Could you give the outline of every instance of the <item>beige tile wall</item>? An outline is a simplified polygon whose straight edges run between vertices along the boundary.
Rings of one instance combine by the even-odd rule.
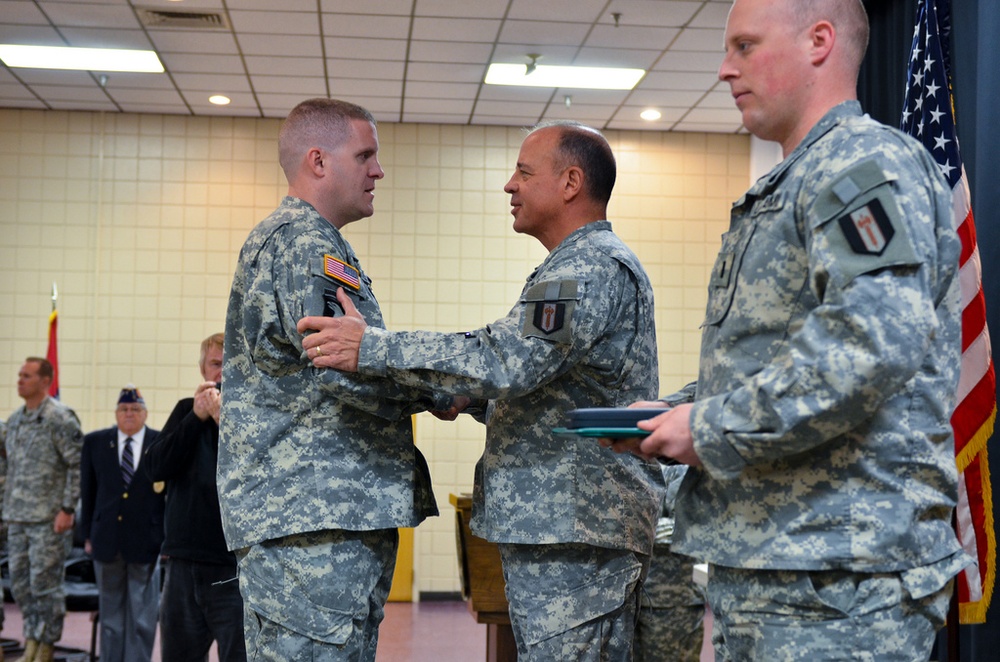
[[[200,378],[197,367],[199,341],[223,327],[228,287],[239,247],[252,226],[271,211],[287,186],[276,162],[276,120],[1,110],[0,127],[0,371],[9,387],[0,390],[0,418],[21,404],[14,387],[17,372],[25,356],[44,353],[52,283],[59,284],[61,397],[78,411],[86,431],[112,425],[116,393],[127,382],[138,384],[148,402],[152,427],[162,426],[177,399],[190,395]],[[545,256],[540,244],[511,232],[508,197],[501,189],[510,175],[523,134],[518,128],[383,123],[379,128],[386,179],[377,185],[376,216],[347,227],[346,233],[372,276],[390,328],[450,331],[476,328],[507,313],[526,276]],[[731,204],[747,187],[750,149],[748,137],[693,133],[611,132],[608,136],[619,160],[619,179],[609,213],[617,231],[640,255],[656,288],[662,391],[675,388],[694,378],[708,275]],[[417,529],[415,569],[419,592],[449,592],[459,590],[450,493],[470,490],[474,463],[483,449],[484,429],[469,419],[447,424],[422,414],[417,423],[418,444],[429,458],[442,515]]]

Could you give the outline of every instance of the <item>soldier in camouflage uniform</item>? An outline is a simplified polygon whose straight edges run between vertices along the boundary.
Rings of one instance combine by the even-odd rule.
[[[528,278],[520,298],[505,318],[469,333],[391,332],[364,324],[345,297],[346,318],[301,320],[299,329],[325,329],[302,342],[317,366],[357,369],[364,375],[387,377],[401,384],[469,397],[487,425],[486,448],[475,475],[472,529],[480,537],[499,543],[519,660],[630,660],[642,579],[646,573],[663,492],[663,478],[657,465],[629,456],[614,456],[587,439],[555,434],[567,410],[582,407],[615,407],[656,393],[657,369],[652,288],[638,259],[612,231],[605,212],[616,174],[612,149],[598,131],[572,122],[538,127],[523,142],[516,170],[504,190],[511,195],[515,231],[536,237],[551,253]]]
[[[672,552],[674,521],[673,513],[675,498],[687,468],[683,465],[663,465],[662,469],[667,488],[663,504],[663,512],[658,522],[654,547],[648,576],[644,584],[635,636],[634,662],[699,662],[704,639],[705,594],[701,587],[694,583],[693,578],[695,559]],[[642,406],[655,406],[652,402]]]
[[[48,661],[53,659],[54,645],[61,637],[65,612],[64,591],[64,564],[70,547],[75,508],[80,493],[81,425],[74,411],[46,394],[53,376],[53,366],[44,358],[28,357],[18,374],[18,393],[26,403],[7,420],[6,451],[7,467],[2,516],[8,527],[8,544],[11,591],[23,615],[25,644],[24,661]]]
[[[950,415],[954,406],[960,355],[959,241],[953,229],[950,193],[930,154],[917,142],[862,115],[856,99],[857,74],[868,39],[867,18],[859,0],[736,0],[730,12],[720,78],[730,85],[746,127],[756,136],[781,143],[786,158],[736,202],[711,279],[698,381],[686,390],[692,402],[639,425],[654,432],[639,446],[644,454],[669,456],[698,467],[688,472],[677,499],[675,549],[711,562],[708,596],[717,621],[713,635],[717,660],[926,660],[946,612],[954,577],[968,562],[949,523],[958,493]]]
[[[382,178],[374,118],[365,109],[333,99],[315,99],[300,103],[288,116],[279,134],[279,159],[289,183],[288,195],[274,212],[251,232],[241,252],[232,287],[225,330],[218,478],[222,523],[228,545],[238,556],[240,588],[245,601],[247,656],[256,660],[374,660],[378,630],[394,570],[398,527],[412,527],[437,512],[426,464],[413,444],[410,415],[429,406],[448,407],[450,398],[437,405],[421,391],[311,367],[294,324],[304,315],[334,314],[339,305],[333,292],[342,285],[373,326],[383,322],[370,282],[340,230],[346,224],[372,215],[375,181]]]

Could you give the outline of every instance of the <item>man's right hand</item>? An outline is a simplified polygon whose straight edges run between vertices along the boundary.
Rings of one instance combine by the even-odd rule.
[[[338,288],[337,297],[345,313],[342,317],[327,317],[311,316],[300,319],[297,324],[297,329],[300,333],[313,332],[303,338],[302,345],[305,355],[310,357],[314,366],[318,368],[333,368],[349,372],[358,372],[360,346],[367,324],[351,299],[342,288]]]
[[[216,382],[203,382],[197,388],[195,392],[193,410],[196,416],[202,421],[206,421],[211,417],[218,425],[221,402],[221,394],[217,387]]]

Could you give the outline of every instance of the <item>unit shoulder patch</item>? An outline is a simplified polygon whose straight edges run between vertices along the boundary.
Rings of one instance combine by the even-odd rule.
[[[856,254],[882,255],[892,240],[895,233],[894,225],[879,199],[875,198],[838,218],[838,222],[850,247]]]

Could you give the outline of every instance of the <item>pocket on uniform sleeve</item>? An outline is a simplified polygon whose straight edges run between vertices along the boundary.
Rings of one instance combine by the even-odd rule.
[[[814,208],[813,227],[816,242],[830,255],[825,262],[835,282],[842,287],[860,275],[891,267],[918,266],[920,262],[913,245],[909,228],[901,213],[895,197],[894,178],[887,175],[875,161],[864,161],[850,168],[829,186],[818,194]]]

